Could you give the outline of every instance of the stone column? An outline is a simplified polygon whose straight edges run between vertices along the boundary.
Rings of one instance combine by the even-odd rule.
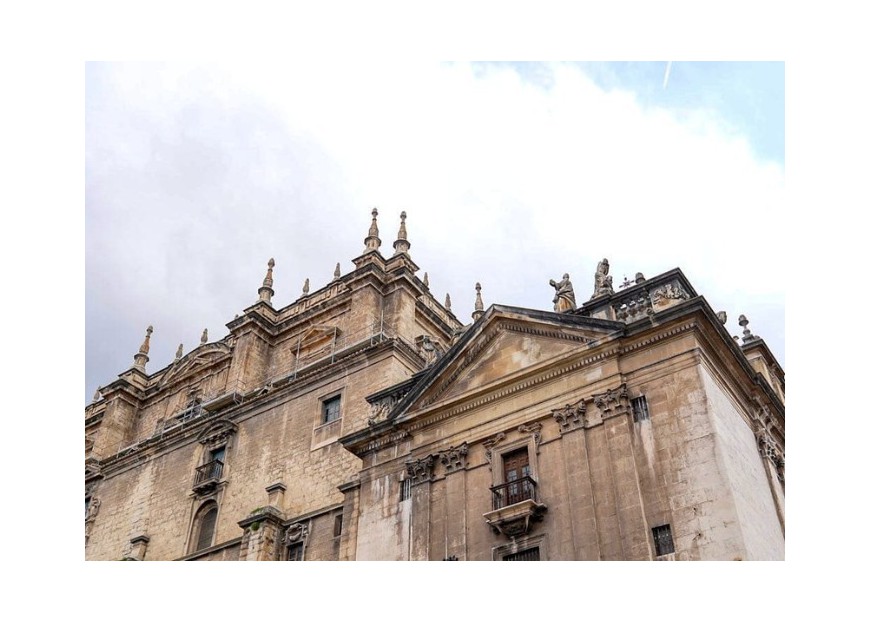
[[[279,559],[281,532],[281,524],[283,520],[283,515],[278,509],[271,506],[267,506],[256,510],[250,515],[238,523],[244,532],[240,547],[239,561],[263,561]]]

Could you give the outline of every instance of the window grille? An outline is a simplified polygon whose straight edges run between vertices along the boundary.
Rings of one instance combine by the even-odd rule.
[[[675,552],[670,526],[669,524],[665,524],[665,525],[654,527],[652,531],[657,556],[671,554]]]
[[[505,555],[502,559],[502,561],[540,561],[540,551],[539,547],[533,547],[513,554]]]
[[[337,396],[323,401],[322,404],[322,419],[324,424],[337,420],[341,417],[341,396]]]
[[[647,402],[645,396],[642,395],[631,400],[632,412],[634,421],[637,422],[650,419],[650,415]]]

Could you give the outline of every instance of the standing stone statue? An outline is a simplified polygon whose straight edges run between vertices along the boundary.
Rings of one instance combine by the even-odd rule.
[[[608,276],[609,268],[609,263],[606,257],[598,264],[595,276],[595,286],[592,298],[600,296],[613,294],[612,281],[612,277]]]
[[[561,281],[557,282],[551,279],[549,283],[556,291],[553,301],[554,305],[554,311],[559,312],[564,312],[576,309],[576,302],[572,285],[569,279],[569,274],[565,273]]]

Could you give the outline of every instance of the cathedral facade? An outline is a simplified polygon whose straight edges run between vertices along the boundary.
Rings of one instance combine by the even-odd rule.
[[[404,212],[392,253],[382,253],[376,211],[362,253],[345,276],[336,269],[333,281],[280,309],[273,308],[273,263],[270,259],[257,302],[227,324],[228,335],[212,342],[204,332],[200,345],[157,372],[147,372],[151,326],[130,368],[101,389],[85,410],[85,557],[94,560],[780,560],[785,556],[784,372],[762,339],[752,334],[742,316],[743,339],[728,335],[723,321],[677,268],[648,279],[640,274],[615,292],[606,259],[599,263],[591,298],[578,305],[569,275],[550,283],[555,293],[553,311],[484,304],[479,283],[472,323],[464,324],[451,312],[450,300],[436,301],[411,257]]]

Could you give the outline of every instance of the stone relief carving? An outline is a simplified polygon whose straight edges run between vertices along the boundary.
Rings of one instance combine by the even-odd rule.
[[[467,463],[466,459],[468,451],[468,444],[464,442],[463,444],[456,448],[451,447],[440,454],[440,460],[448,474],[465,468]]]
[[[605,413],[614,414],[618,414],[627,410],[628,406],[628,396],[626,384],[622,384],[618,388],[610,389],[603,393],[593,395],[593,401],[596,406],[602,413],[603,417]]]
[[[367,421],[370,427],[386,419],[388,415],[392,410],[409,392],[410,388],[406,388],[374,401],[370,405],[370,416]]]
[[[540,444],[542,425],[539,421],[535,423],[527,424],[521,424],[516,430],[521,434],[529,434],[533,437],[536,453]]]
[[[87,511],[85,519],[86,521],[90,521],[94,519],[99,512],[101,502],[99,498],[93,497],[90,501]]]
[[[640,292],[620,305],[613,305],[616,319],[623,321],[630,321],[642,318],[653,313],[652,305],[649,296],[646,292]]]
[[[679,283],[668,283],[653,292],[653,302],[660,303],[669,300],[684,300],[689,298],[688,294],[683,289]]]
[[[406,462],[407,473],[411,478],[413,483],[419,483],[430,480],[433,476],[435,463],[435,455],[430,455],[423,458]]]
[[[584,427],[586,423],[585,415],[586,409],[585,403],[582,399],[575,404],[552,410],[552,415],[556,420],[560,427],[560,431],[563,433],[579,428]]]
[[[492,460],[492,452],[493,448],[500,444],[504,440],[506,436],[504,433],[498,433],[497,435],[486,440],[482,443],[485,449],[485,457],[491,468]]]
[[[234,423],[228,420],[222,420],[214,423],[201,434],[199,438],[200,443],[208,447],[218,447],[226,444],[231,436],[236,433],[238,426]]]
[[[307,524],[301,523],[295,523],[287,527],[284,537],[283,542],[286,545],[296,544],[305,540],[308,535],[308,528]]]

